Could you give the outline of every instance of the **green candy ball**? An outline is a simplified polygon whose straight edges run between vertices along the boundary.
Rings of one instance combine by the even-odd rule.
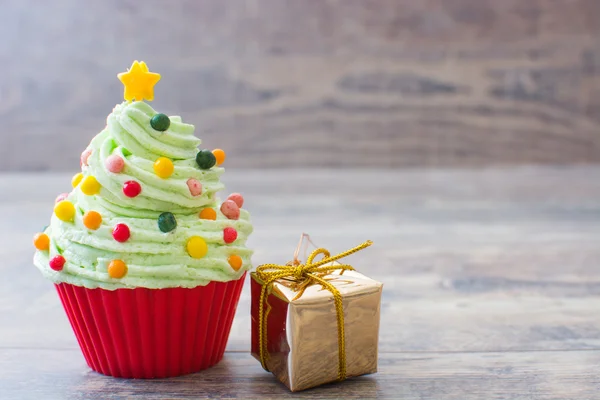
[[[150,121],[152,128],[158,131],[165,131],[169,128],[170,124],[170,120],[168,116],[164,114],[160,113],[153,116]]]
[[[175,217],[172,213],[168,212],[164,212],[159,215],[158,220],[158,226],[160,230],[161,231],[165,233],[169,232],[173,230],[177,227],[177,222]]]
[[[201,150],[198,152],[196,157],[196,161],[198,165],[201,169],[209,169],[213,167],[216,163],[216,158],[212,152],[208,150],[204,149],[206,150]]]

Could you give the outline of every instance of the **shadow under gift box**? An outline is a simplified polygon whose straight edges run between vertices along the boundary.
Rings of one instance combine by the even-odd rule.
[[[285,279],[279,279],[273,283],[265,298],[264,310],[266,323],[267,368],[292,391],[299,391],[337,380],[339,364],[338,359],[338,341],[337,318],[333,294],[318,284],[312,284],[298,297],[299,292],[292,281]],[[382,284],[355,271],[346,271],[340,276],[339,271],[323,276],[340,291],[343,299],[347,378],[377,372],[379,320]],[[259,344],[259,308],[260,296],[263,283],[253,272],[251,276],[252,355],[260,361]]]

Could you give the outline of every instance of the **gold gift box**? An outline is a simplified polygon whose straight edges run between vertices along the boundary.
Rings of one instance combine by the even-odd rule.
[[[264,309],[266,324],[266,345],[267,353],[265,359],[266,369],[270,371],[292,391],[298,391],[338,380],[339,365],[338,354],[339,341],[336,311],[333,294],[318,283],[312,283],[304,287],[293,279],[283,278],[275,281],[268,289],[265,299]],[[346,377],[350,377],[373,373],[377,371],[379,325],[382,284],[356,271],[350,270],[345,271],[335,270],[321,277],[336,288],[342,296],[345,334]],[[252,297],[251,311],[252,317],[252,355],[260,361],[259,344],[259,307],[261,290],[264,283],[256,273],[252,273],[251,287]]]

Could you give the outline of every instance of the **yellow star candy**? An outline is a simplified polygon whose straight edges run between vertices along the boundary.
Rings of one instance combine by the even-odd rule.
[[[160,80],[161,76],[157,73],[149,72],[148,68],[144,62],[138,62],[136,59],[132,64],[130,69],[126,72],[118,74],[118,78],[124,85],[124,96],[125,100],[130,101],[134,100],[138,101],[145,100],[152,101],[154,97],[153,86]]]

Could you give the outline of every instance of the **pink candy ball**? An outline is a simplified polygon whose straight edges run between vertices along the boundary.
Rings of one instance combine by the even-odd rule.
[[[244,200],[243,196],[239,193],[233,193],[228,196],[227,200],[230,200],[236,203],[239,208],[242,208],[244,201]]]
[[[57,203],[64,200],[68,197],[68,193],[62,193],[58,195],[55,200],[55,203]]]
[[[239,218],[240,214],[240,210],[238,206],[234,201],[230,200],[225,200],[222,204],[220,209],[223,214],[224,215],[229,219],[236,220]]]
[[[92,154],[92,150],[91,149],[87,149],[81,154],[80,161],[80,166],[88,166],[88,160],[91,154]]]
[[[123,170],[124,166],[124,161],[120,156],[116,155],[110,155],[105,161],[105,166],[110,172],[115,173],[119,173]]]
[[[202,194],[202,184],[197,180],[193,178],[189,178],[187,181],[187,185],[192,196],[198,196]]]

